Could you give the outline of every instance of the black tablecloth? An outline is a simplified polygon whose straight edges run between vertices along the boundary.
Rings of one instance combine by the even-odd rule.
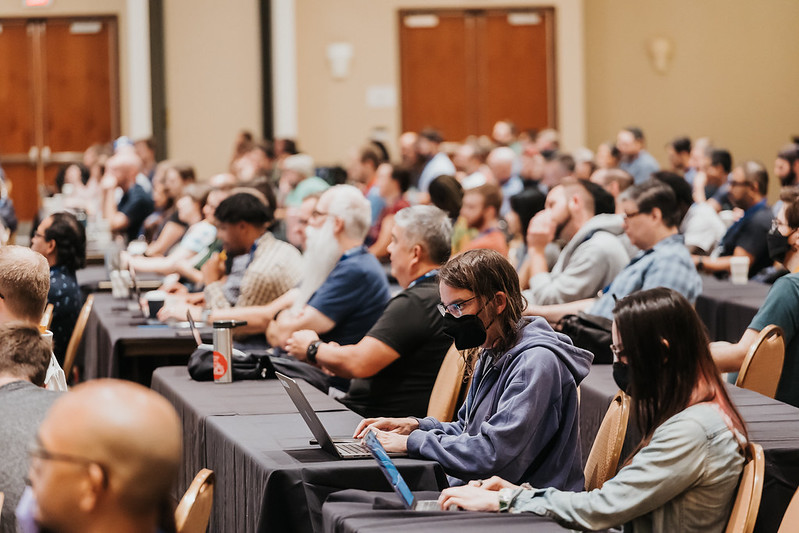
[[[351,501],[333,501],[340,498],[344,500],[357,500],[360,496],[354,491],[347,491],[332,496],[323,508],[324,533],[382,532],[430,531],[443,532],[482,532],[491,531],[535,533],[562,533],[566,530],[550,519],[532,514],[508,514],[465,512],[422,512],[387,510],[372,510],[372,503],[358,503]],[[415,494],[418,499],[434,499],[438,496],[437,492]],[[382,495],[386,498],[392,498],[394,493]]]
[[[130,311],[127,307],[129,300],[115,300],[110,293],[96,293],[93,308],[88,320],[84,334],[84,356],[82,362],[85,379],[108,377],[118,377],[135,380],[149,385],[152,369],[165,363],[177,364],[188,362],[188,356],[196,349],[196,344],[188,328],[176,328],[163,325],[157,326],[137,325],[143,322],[143,315]]]
[[[181,419],[183,428],[184,457],[175,495],[183,494],[198,471],[207,466],[205,420],[210,416],[223,416],[296,413],[296,409],[286,393],[276,380],[238,381],[226,384],[218,384],[211,382],[198,382],[191,379],[185,366],[177,367],[162,367],[155,370],[152,379],[152,388],[167,398],[177,411]],[[346,411],[347,407],[302,381],[297,381],[315,411]]]
[[[730,385],[728,390],[733,401],[747,424],[750,439],[763,447],[766,462],[763,494],[755,532],[772,532],[777,530],[788,503],[799,485],[799,409],[753,392]],[[599,365],[592,367],[590,374],[581,385],[580,421],[581,443],[585,459],[600,422],[618,388],[612,378],[612,367]],[[622,458],[626,457],[640,434],[631,422]]]
[[[206,422],[206,451],[209,467],[218,474],[210,532],[235,532],[320,531],[322,525],[321,506],[329,494],[345,489],[388,490],[387,481],[372,459],[354,460],[337,460],[316,446],[308,445],[312,436],[299,413],[224,417],[217,416],[209,417]],[[397,459],[396,464],[412,490],[439,490],[446,485],[445,477],[438,463],[408,459]],[[331,434],[341,436],[351,435],[361,417],[349,411],[319,412],[320,418]]]
[[[696,304],[696,310],[707,327],[711,341],[722,340],[732,342],[737,342],[764,301],[771,286],[751,281],[745,285],[734,285],[728,280],[719,280],[711,276],[702,276],[703,292],[698,298]]]

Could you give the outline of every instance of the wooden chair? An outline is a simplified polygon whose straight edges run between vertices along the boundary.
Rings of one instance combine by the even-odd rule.
[[[48,303],[46,306],[40,321],[40,330],[44,331],[49,329],[52,322],[54,305],[52,303]]]
[[[761,446],[751,442],[747,444],[746,452],[748,457],[742,473],[729,521],[725,533],[752,533],[753,531],[759,508],[762,492],[765,460]]]
[[[206,531],[212,509],[215,475],[213,471],[204,468],[197,474],[176,508],[175,513],[176,533],[202,533]]]
[[[782,519],[778,533],[794,533],[799,530],[799,490],[797,490],[794,495]]]
[[[785,346],[783,332],[779,326],[769,325],[762,330],[753,344],[749,349],[739,372],[736,382],[736,386],[752,390],[774,399],[782,370],[785,352]]]
[[[456,411],[462,387],[466,364],[464,359],[453,344],[445,355],[432,390],[428,406],[427,416],[431,416],[442,422],[447,422],[452,420]]]
[[[87,322],[93,306],[94,294],[89,294],[82,308],[66,349],[63,370],[68,379],[71,374],[72,369],[84,332]]]
[[[630,397],[623,392],[619,390],[612,400],[600,426],[588,457],[584,471],[585,483],[585,490],[590,491],[599,488],[616,474],[626,434],[630,410]]]

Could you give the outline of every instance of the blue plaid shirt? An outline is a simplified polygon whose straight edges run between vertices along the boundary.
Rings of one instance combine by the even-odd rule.
[[[638,253],[627,266],[618,274],[602,297],[591,305],[587,313],[612,319],[612,311],[615,305],[614,294],[617,300],[633,292],[662,286],[673,289],[682,294],[693,304],[702,290],[701,279],[684,244],[683,235],[676,234],[661,240],[650,249]]]

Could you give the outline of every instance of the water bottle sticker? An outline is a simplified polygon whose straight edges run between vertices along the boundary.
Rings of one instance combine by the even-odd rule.
[[[215,379],[218,379],[225,375],[228,369],[228,363],[226,358],[218,351],[214,351],[213,356],[213,370]]]

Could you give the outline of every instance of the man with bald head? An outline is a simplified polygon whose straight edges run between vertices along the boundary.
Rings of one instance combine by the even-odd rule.
[[[92,381],[78,386],[55,402],[40,427],[30,454],[29,474],[32,498],[23,498],[17,513],[18,520],[33,519],[38,526],[54,533],[131,532],[156,532],[161,521],[163,504],[168,498],[177,474],[182,454],[182,439],[178,416],[168,401],[156,393],[138,384],[110,379]]]
[[[108,160],[106,167],[106,172],[101,181],[101,187],[103,194],[103,217],[109,221],[111,230],[126,237],[128,241],[135,240],[140,232],[142,224],[148,215],[152,213],[154,206],[152,198],[137,182],[137,177],[141,170],[141,159],[131,150],[122,150]],[[115,195],[115,191],[118,186],[123,192],[121,199],[117,202]]]

